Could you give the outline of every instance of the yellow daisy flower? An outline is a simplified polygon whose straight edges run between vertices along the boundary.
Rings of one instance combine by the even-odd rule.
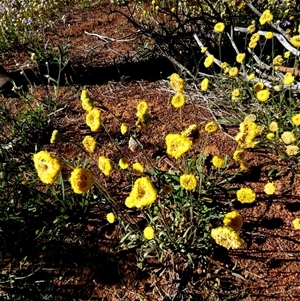
[[[153,185],[149,179],[145,177],[140,177],[142,178],[137,179],[134,184],[131,192],[130,193],[129,198],[127,202],[129,204],[133,203],[135,207],[139,208],[143,207],[148,206],[155,202],[157,197],[157,192]]]
[[[282,65],[284,60],[283,59],[281,55],[277,55],[273,60],[273,65],[276,66],[281,66]]]
[[[113,213],[111,212],[112,213],[108,213],[106,216],[107,221],[112,224],[113,223],[115,222],[115,217]]]
[[[214,167],[215,166],[217,168],[221,168],[223,167],[225,163],[225,159],[224,156],[219,155],[215,155],[214,157],[213,155],[212,161],[211,161]]]
[[[208,55],[205,60],[204,62],[204,66],[207,68],[211,66],[213,64],[214,60],[214,56],[211,54],[212,55]]]
[[[72,188],[75,193],[80,194],[87,192],[93,185],[93,176],[92,172],[86,169],[80,168],[76,168],[72,171],[70,179],[71,185]]]
[[[167,154],[177,159],[183,155],[185,153],[191,149],[192,143],[187,137],[183,137],[182,135],[178,134],[168,134],[165,139],[167,150],[166,149]]]
[[[237,191],[237,200],[241,202],[242,203],[253,203],[255,201],[256,197],[256,195],[254,191],[250,188],[242,188]]]
[[[291,144],[295,142],[296,141],[296,137],[295,136],[292,132],[288,131],[284,132],[281,136],[282,141],[286,144],[289,145],[287,144]]]
[[[256,95],[256,96],[258,100],[264,102],[268,100],[270,95],[270,91],[266,89],[265,89],[258,91]]]
[[[178,92],[182,92],[184,89],[185,83],[184,81],[178,74],[174,73],[170,76],[170,85],[174,91]]]
[[[185,189],[188,190],[194,190],[197,186],[197,181],[196,177],[192,174],[184,174],[180,176],[180,186]]]
[[[238,55],[237,53],[236,60],[238,63],[242,63],[244,61],[246,54],[244,53],[239,53]]]
[[[99,130],[99,129],[101,125],[101,111],[96,108],[94,108],[88,112],[86,116],[86,124],[90,127],[91,131],[95,132],[95,131]]]
[[[267,23],[272,21],[273,20],[273,16],[269,9],[268,9],[264,11],[260,17],[259,21],[261,25],[263,25]]]
[[[177,93],[173,96],[171,101],[172,105],[176,108],[181,108],[185,103],[185,97],[183,93],[179,92]]]
[[[211,134],[216,132],[219,128],[217,124],[218,123],[216,123],[212,121],[211,121],[207,123],[206,122],[205,129],[206,132]]]
[[[299,126],[300,124],[300,114],[297,114],[293,116],[292,117],[291,119],[293,124],[297,126]]]
[[[211,230],[211,237],[215,240],[217,244],[222,246],[226,248],[227,249],[235,249],[239,248],[243,245],[243,241],[238,234],[238,233],[229,227],[224,226],[222,227],[215,228]]]
[[[148,240],[150,240],[154,238],[155,237],[155,233],[154,229],[150,226],[148,226],[144,229],[143,233],[144,237]]]
[[[284,77],[283,82],[284,85],[291,85],[294,81],[294,76],[291,74],[293,73],[287,72]]]
[[[272,182],[267,183],[264,187],[264,192],[268,195],[273,195],[275,193],[276,189],[276,187],[274,183]]]
[[[142,174],[144,172],[144,168],[143,165],[138,162],[137,162],[133,164],[132,167],[132,173],[136,174],[139,175],[137,174]]]
[[[224,225],[229,227],[236,231],[241,229],[243,224],[242,218],[240,214],[236,211],[232,211],[232,212],[227,213],[224,217],[223,221]]]
[[[295,218],[292,222],[292,224],[294,228],[294,229],[299,230],[300,230],[300,218]]]
[[[229,76],[232,77],[237,77],[239,73],[239,71],[237,67],[233,67],[229,69]]]
[[[269,126],[269,130],[272,132],[277,132],[279,128],[278,123],[274,121],[270,123]]]
[[[121,134],[124,135],[127,133],[129,128],[127,123],[122,123],[120,127]]]
[[[92,154],[95,151],[97,144],[96,140],[91,136],[87,135],[89,136],[87,136],[83,139],[82,143],[86,151]]]
[[[297,154],[299,151],[299,147],[295,145],[287,145],[286,148],[286,152],[289,156],[293,156]]]
[[[124,170],[125,168],[126,170],[129,166],[129,162],[127,158],[121,158],[119,161],[119,167]]]
[[[62,141],[63,139],[62,135],[57,131],[59,130],[54,130],[52,133],[50,140],[51,145],[52,144]]]
[[[220,22],[216,24],[215,23],[214,30],[216,33],[221,33],[223,32],[225,28],[225,24],[221,22]]]
[[[273,37],[273,33],[271,32],[266,32],[265,37],[267,39],[272,39]]]
[[[257,82],[254,86],[254,91],[257,92],[261,91],[264,87],[264,84],[261,82]]]
[[[110,175],[113,170],[113,169],[110,159],[107,158],[103,156],[100,156],[98,159],[98,165],[99,169],[103,172],[105,176],[110,176]]]
[[[300,35],[297,35],[293,36],[290,40],[290,41],[293,46],[297,48],[300,47]]]
[[[239,89],[234,89],[232,92],[232,97],[231,98],[232,100],[236,100],[239,99],[240,94],[241,94]]]
[[[33,160],[35,168],[37,172],[38,176],[43,183],[47,184],[51,184],[55,183],[58,175],[61,169],[61,165],[59,159],[56,158],[52,156],[49,152],[45,151],[41,151],[33,155]]]
[[[208,78],[205,78],[201,81],[200,86],[201,90],[203,91],[207,91],[209,86],[209,82]]]

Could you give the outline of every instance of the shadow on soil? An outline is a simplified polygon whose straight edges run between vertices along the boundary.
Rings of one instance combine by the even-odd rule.
[[[8,73],[8,75],[17,86],[25,89],[29,85],[44,85],[48,84],[48,78],[51,78],[59,82],[59,86],[70,85],[100,85],[108,82],[109,81],[122,81],[143,80],[154,81],[166,78],[175,71],[174,65],[167,59],[163,57],[160,58],[137,62],[130,62],[97,67],[92,67],[70,63],[62,70],[59,76],[59,65],[50,65],[48,66],[42,65],[36,68],[23,70],[22,75],[19,71]],[[12,82],[8,82],[3,88],[5,97],[11,93],[12,86]],[[50,84],[54,84],[54,82],[50,80]]]

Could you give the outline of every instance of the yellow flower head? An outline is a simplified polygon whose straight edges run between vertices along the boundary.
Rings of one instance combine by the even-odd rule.
[[[110,160],[107,158],[103,156],[100,156],[98,160],[98,165],[99,169],[103,172],[105,176],[110,176],[110,175],[113,170],[113,168]]]
[[[284,58],[286,58],[286,59],[290,57],[290,51],[286,51],[285,53],[284,51]]]
[[[286,144],[289,145],[287,144],[291,144],[295,142],[296,141],[296,137],[295,136],[292,132],[288,131],[284,132],[281,136],[282,141]]]
[[[221,69],[223,69],[224,70],[227,66],[227,62],[222,62],[221,65]]]
[[[85,111],[89,111],[93,109],[93,101],[90,97],[86,89],[83,89],[81,93],[81,103],[82,107]]]
[[[201,49],[201,53],[205,53],[207,51],[207,47],[202,47]]]
[[[217,168],[221,168],[223,167],[225,163],[225,159],[224,156],[219,155],[215,155],[214,157],[213,155],[212,161],[211,161],[214,167],[215,166]]]
[[[87,192],[93,185],[93,176],[92,172],[86,169],[80,168],[76,168],[72,171],[70,179],[71,185],[72,188],[75,193],[80,194]]]
[[[273,140],[275,138],[275,134],[272,132],[268,133],[267,132],[266,138],[269,140]]]
[[[197,181],[196,177],[192,174],[184,174],[180,176],[180,186],[185,189],[188,190],[194,190],[197,186]]]
[[[270,9],[269,11],[268,9],[264,11],[260,17],[259,21],[261,25],[263,25],[267,23],[272,21],[273,20],[273,16],[271,12],[270,13]]]
[[[121,134],[124,135],[128,132],[128,128],[129,128],[127,123],[122,123],[120,127]]]
[[[236,211],[232,211],[232,212],[227,213],[224,217],[223,221],[224,225],[229,227],[236,231],[241,229],[243,223],[241,215],[237,212]]]
[[[214,30],[216,33],[222,33],[224,31],[225,27],[224,23],[220,22],[216,24],[215,23]]]
[[[137,174],[142,174],[144,172],[144,168],[143,165],[138,162],[137,162],[133,164],[132,167],[132,173],[136,174],[139,175]]]
[[[129,166],[129,162],[127,158],[121,158],[119,161],[119,167],[122,169],[127,169]]]
[[[291,119],[293,124],[297,126],[299,126],[300,124],[300,114],[297,114],[293,116],[292,117]]]
[[[185,97],[183,93],[179,92],[177,93],[173,96],[171,101],[172,105],[176,108],[181,108],[185,103]]]
[[[251,36],[250,41],[251,42],[253,42],[254,43],[259,41],[260,37],[259,33],[255,33]]]
[[[271,32],[266,32],[265,37],[267,39],[272,39],[273,37],[273,33]]]
[[[257,124],[255,122],[249,121],[245,121],[241,123],[240,122],[240,126],[239,133],[236,135],[235,139],[239,145],[240,148],[244,149],[251,148],[256,147],[254,146],[258,143],[255,140],[255,139],[258,134],[259,133]]]
[[[86,124],[90,127],[91,131],[95,132],[95,131],[99,130],[99,129],[101,125],[101,111],[96,108],[94,108],[88,112],[86,116]]]
[[[141,130],[142,131],[146,131],[147,129],[148,124],[148,120],[146,121],[140,118],[139,117],[135,124],[137,128]]]
[[[299,151],[299,147],[295,145],[287,145],[286,148],[286,153],[290,156],[296,155]]]
[[[211,66],[213,64],[214,60],[214,56],[211,54],[212,55],[208,55],[205,60],[204,62],[204,66],[207,68]]]
[[[51,145],[52,144],[62,141],[63,139],[62,135],[57,131],[59,130],[54,130],[52,133],[50,140]]]
[[[237,100],[239,98],[240,94],[241,94],[239,89],[235,89],[232,91],[232,95],[231,99],[233,100]]]
[[[97,143],[95,139],[91,136],[87,136],[83,139],[82,143],[86,151],[90,153],[94,153],[95,149],[96,149]]]
[[[274,121],[272,122],[271,122],[269,126],[269,130],[272,132],[274,132],[278,131],[279,127],[278,128],[278,123]]]
[[[255,201],[256,197],[256,195],[254,191],[250,188],[242,188],[237,191],[237,199],[242,203],[253,203]]]
[[[53,184],[56,180],[61,168],[60,160],[56,158],[46,151],[41,151],[33,155],[33,159],[35,168],[41,181],[46,184]]]
[[[233,67],[229,69],[229,76],[232,77],[237,77],[239,73],[239,71],[237,67]]]
[[[192,143],[187,137],[183,137],[182,135],[178,134],[168,134],[165,139],[167,150],[166,149],[167,154],[177,159],[183,155],[185,153],[191,149]]]
[[[216,132],[219,128],[217,124],[218,123],[216,123],[212,121],[211,121],[207,123],[206,122],[205,129],[206,132],[211,134]]]
[[[208,78],[205,78],[201,81],[200,86],[201,90],[203,91],[207,91],[209,86],[209,82]]]
[[[297,218],[292,221],[292,226],[293,224],[294,229],[299,230],[300,230],[300,218]]]
[[[182,92],[184,89],[185,83],[184,81],[178,74],[174,73],[170,76],[170,85],[174,91],[178,92]]]
[[[254,80],[255,75],[256,74],[252,73],[248,75],[248,79],[250,82],[253,78]]]
[[[148,112],[149,107],[147,102],[143,100],[139,102],[137,106],[137,111],[136,116],[141,119],[144,120],[145,116],[149,113]]]
[[[254,33],[256,29],[255,24],[251,24],[251,25],[247,27],[248,32],[250,33]]]
[[[151,205],[153,203],[154,203],[157,197],[157,192],[153,185],[149,179],[145,177],[140,177],[142,178],[137,179],[134,184],[131,192],[130,193],[129,198],[127,201],[128,204],[133,204],[133,206],[139,208]]]
[[[268,195],[273,195],[275,193],[276,189],[276,187],[274,183],[272,182],[267,183],[264,187],[264,192]]]
[[[195,124],[191,124],[193,125],[189,125],[185,130],[184,129],[181,133],[182,136],[185,137],[189,138],[193,143],[197,140],[199,139],[199,129],[197,125]]]
[[[273,65],[276,66],[281,66],[282,65],[284,60],[283,59],[281,55],[277,55],[273,60]]]
[[[254,86],[254,91],[257,92],[261,91],[264,87],[264,84],[261,82],[257,82]]]
[[[291,85],[294,81],[294,76],[291,74],[293,73],[287,72],[284,77],[283,82],[284,85]]]
[[[290,41],[293,46],[297,48],[300,47],[300,35],[297,35],[293,36],[290,40]]]
[[[240,169],[241,171],[245,171],[249,170],[250,166],[248,162],[244,161],[240,161]]]
[[[257,46],[257,42],[253,41],[250,41],[248,45],[249,48],[253,49]]]
[[[89,112],[90,111],[93,109],[93,103],[92,99],[88,98],[85,98],[81,100],[81,103],[82,107],[84,110]]]
[[[238,162],[243,161],[245,158],[245,153],[244,149],[239,149],[235,150],[235,151],[233,155],[233,159]]]
[[[155,231],[154,230],[151,226],[147,226],[144,230],[143,233],[144,237],[148,240],[149,240],[153,239],[155,235]]]
[[[256,95],[256,96],[258,100],[264,102],[268,100],[270,95],[270,91],[266,89],[265,89],[258,91]]]
[[[111,212],[112,213],[108,213],[106,216],[107,221],[112,224],[113,222],[114,224],[115,218],[115,217],[113,213]]]
[[[222,246],[226,248],[227,249],[235,249],[239,248],[243,245],[243,241],[238,234],[238,233],[229,227],[224,226],[222,227],[215,228],[211,230],[211,237],[215,240],[217,244]]]
[[[244,61],[246,54],[244,53],[239,53],[238,55],[237,53],[236,60],[238,63],[242,63]]]

